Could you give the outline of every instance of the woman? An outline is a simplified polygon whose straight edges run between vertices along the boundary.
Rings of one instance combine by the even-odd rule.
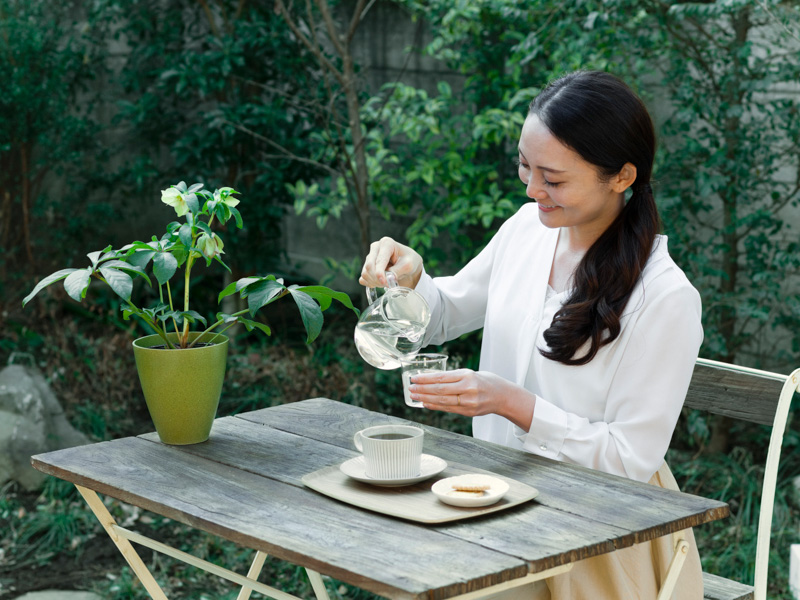
[[[531,200],[501,227],[487,247],[455,276],[433,279],[425,273],[419,253],[387,237],[371,245],[359,282],[370,287],[384,285],[384,270],[394,271],[400,284],[414,288],[428,300],[433,314],[424,342],[438,344],[483,327],[480,370],[457,370],[438,375],[418,375],[412,380],[411,397],[424,403],[426,408],[472,416],[474,437],[665,487],[678,489],[663,460],[686,394],[702,337],[700,296],[669,256],[650,185],[655,146],[653,124],[641,100],[618,78],[603,72],[575,72],[551,83],[532,103],[519,139],[519,175]],[[541,599],[655,599],[672,552],[672,541],[669,537],[577,563],[571,572],[520,591],[523,597]],[[687,532],[692,548],[673,597],[682,600],[702,599],[702,574],[691,532]]]

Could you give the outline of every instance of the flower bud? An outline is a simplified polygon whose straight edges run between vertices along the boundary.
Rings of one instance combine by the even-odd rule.
[[[223,248],[224,244],[217,234],[209,235],[205,233],[198,238],[197,247],[206,258],[210,260],[224,253]]]

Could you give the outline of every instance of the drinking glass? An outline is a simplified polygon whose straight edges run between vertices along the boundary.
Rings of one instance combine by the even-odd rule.
[[[446,369],[447,355],[432,353],[422,353],[412,357],[401,360],[403,389],[405,402],[408,406],[419,408],[423,407],[423,403],[411,399],[409,389],[411,377],[421,373],[431,373],[445,371]]]

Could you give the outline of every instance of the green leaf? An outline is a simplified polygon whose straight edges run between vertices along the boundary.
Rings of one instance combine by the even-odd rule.
[[[196,193],[186,193],[183,197],[188,207],[192,214],[196,213],[200,210],[199,201]]]
[[[27,296],[23,299],[22,303],[23,307],[42,289],[55,282],[65,278],[77,270],[74,268],[67,268],[55,272],[41,280]]]
[[[172,253],[168,252],[158,252],[153,260],[153,272],[159,284],[162,285],[171,279],[175,273],[178,267],[178,261]]]
[[[112,260],[102,265],[105,267],[112,267],[133,276],[141,276],[147,281],[149,285],[152,285],[149,276],[144,272],[143,268],[135,265],[132,265],[127,262],[119,260]]]
[[[186,246],[189,247],[192,245],[192,227],[187,223],[182,225],[178,233],[180,241]]]
[[[187,311],[181,311],[176,314],[182,319],[186,319],[189,323],[193,323],[196,321],[202,322],[204,326],[207,326],[207,321],[199,312],[192,310]]]
[[[215,256],[214,259],[215,260],[224,268],[230,273],[232,273],[232,271],[228,265],[218,256]],[[209,264],[210,266],[211,260],[207,260],[207,264]]]
[[[323,313],[319,306],[310,295],[297,289],[289,289],[290,292],[298,307],[308,336],[307,343],[313,342],[319,334],[322,328],[323,322]]]
[[[174,310],[170,310],[159,313],[157,311],[153,311],[151,318],[160,320],[163,323],[170,319],[175,319],[180,324],[182,319],[180,315],[179,311]],[[149,312],[147,309],[145,312]]]
[[[170,252],[174,257],[177,261],[177,265],[180,266],[185,263],[189,256],[189,251],[186,246],[180,245],[174,245],[170,250]]]
[[[74,272],[67,276],[64,282],[64,288],[70,297],[79,302],[85,297],[89,285],[92,272],[92,268],[87,268],[74,271]]]
[[[87,256],[91,262],[93,267],[95,267],[103,254],[108,252],[113,247],[109,245],[103,250],[99,251],[95,251],[87,254]]]
[[[235,220],[237,228],[243,228],[243,221],[240,213],[237,208],[232,207],[228,207],[229,211],[233,216]]]
[[[246,319],[242,317],[238,317],[237,320],[243,325],[244,325],[247,331],[252,331],[255,327],[263,332],[268,336],[272,335],[271,334],[271,329],[267,325],[257,321]]]
[[[126,259],[129,264],[139,268],[144,269],[150,261],[155,255],[157,251],[150,249],[146,250],[137,250]]]
[[[254,315],[259,309],[277,299],[286,288],[282,283],[273,278],[272,279],[266,278],[256,283],[249,285],[243,290],[242,297],[246,297],[248,301],[248,308],[251,315]]]
[[[228,285],[220,294],[218,298],[218,302],[222,300],[225,297],[235,293],[252,284],[262,279],[258,277],[245,277],[247,278],[242,278]],[[246,292],[242,297],[246,297]]]
[[[360,311],[353,305],[350,296],[343,292],[338,292],[324,286],[302,286],[304,287],[291,286],[296,289],[307,294],[319,302],[320,306],[323,311],[329,307],[333,300],[336,300],[348,308],[351,309],[358,315]]]
[[[112,289],[115,293],[125,300],[129,302],[134,284],[131,276],[111,266],[102,265],[99,270],[106,282]]]
[[[230,207],[221,202],[216,204],[214,208],[214,213],[217,218],[220,222],[224,224],[230,219],[231,216]]]

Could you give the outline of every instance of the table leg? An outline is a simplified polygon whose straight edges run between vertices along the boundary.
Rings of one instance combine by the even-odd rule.
[[[127,538],[119,536],[115,530],[117,525],[113,517],[93,490],[76,485],[76,487],[109,536],[122,554],[153,600],[169,600]]]
[[[257,580],[266,559],[268,555],[261,551],[257,551],[247,575],[249,579]],[[237,600],[249,600],[252,590],[252,588],[248,586],[243,586],[237,597]]]
[[[313,589],[318,600],[329,600],[329,596],[328,594],[321,576],[319,573],[306,567],[306,571]]]
[[[657,600],[667,600],[672,597],[673,591],[683,565],[688,554],[689,546],[685,538],[679,533],[674,536],[675,545],[673,557],[668,567],[664,581],[658,596]]]
[[[255,591],[276,600],[302,600],[297,597],[257,581],[258,576],[267,557],[266,553],[257,551],[246,577],[125,528],[118,525],[98,496],[93,490],[76,485],[76,487],[146,589],[153,600],[169,600],[133,547],[131,542],[139,544],[201,569],[242,586],[237,600],[249,600],[251,592]],[[330,600],[320,574],[306,567],[307,574],[318,600]]]

